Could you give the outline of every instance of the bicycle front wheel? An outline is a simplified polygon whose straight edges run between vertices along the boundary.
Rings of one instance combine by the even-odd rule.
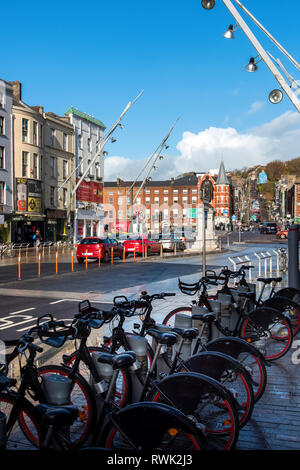
[[[97,405],[91,388],[85,379],[79,374],[77,372],[71,380],[71,404],[79,409],[79,416],[70,427],[70,441],[82,444],[90,437],[96,425],[97,417]],[[48,375],[57,374],[62,375],[65,377],[70,377],[71,369],[62,366],[52,365],[47,365],[38,368],[38,374],[41,378]]]
[[[178,307],[167,314],[162,323],[169,326],[174,327],[175,323],[176,315],[185,315],[189,317],[193,316],[192,315],[192,307]],[[211,340],[212,335],[212,331],[211,324],[206,322],[203,326],[203,328],[201,336],[201,340],[204,344],[209,341]]]
[[[39,419],[34,407],[28,400],[24,399],[20,401],[19,400],[17,405],[15,396],[5,393],[0,393],[0,411],[6,415],[6,421],[9,425],[9,419],[13,410],[16,412],[16,418],[7,429],[6,448],[8,450],[36,450],[40,448],[42,443],[42,432],[39,423]]]
[[[254,311],[242,322],[240,330],[240,336],[248,342],[254,345],[264,355],[265,359],[272,361],[276,360],[284,356],[288,352],[291,347],[293,338],[292,328],[289,319],[274,309],[265,307],[261,307]]]

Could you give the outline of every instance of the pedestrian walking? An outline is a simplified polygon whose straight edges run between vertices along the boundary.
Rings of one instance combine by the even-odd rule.
[[[34,235],[33,234],[33,239],[35,244],[36,250],[36,254],[38,254],[39,250],[39,248],[41,244],[42,236],[41,238],[40,232],[38,229]]]

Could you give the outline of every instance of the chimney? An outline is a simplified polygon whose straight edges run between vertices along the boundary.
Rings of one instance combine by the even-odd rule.
[[[17,101],[21,101],[22,97],[22,83],[21,83],[18,81],[9,82],[13,87],[13,99]]]

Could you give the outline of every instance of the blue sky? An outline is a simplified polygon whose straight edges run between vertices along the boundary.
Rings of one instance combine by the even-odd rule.
[[[43,105],[45,110],[61,114],[71,105],[100,119],[109,127],[113,123],[127,103],[144,88],[144,94],[124,118],[125,129],[118,131],[117,142],[107,148],[110,157],[107,161],[107,173],[113,178],[118,170],[125,177],[140,166],[144,158],[151,154],[176,118],[181,117],[169,141],[168,162],[162,165],[161,171],[166,177],[170,171],[206,169],[211,164],[214,168],[222,157],[229,167],[241,167],[253,162],[238,143],[239,155],[232,159],[230,153],[237,138],[246,144],[246,136],[260,137],[250,151],[259,152],[255,159],[264,163],[270,158],[276,143],[263,141],[265,125],[275,120],[276,126],[285,127],[286,117],[293,122],[294,141],[300,126],[295,110],[286,96],[278,106],[268,103],[268,92],[277,87],[277,82],[263,63],[259,63],[259,71],[253,75],[244,71],[244,67],[255,51],[241,30],[237,31],[235,41],[225,40],[221,35],[234,20],[221,0],[217,0],[214,10],[204,11],[199,0],[183,2],[169,0],[146,2],[136,0],[107,2],[101,1],[72,2],[53,0],[50,4],[34,1],[26,2],[3,3],[1,7],[3,47],[1,51],[1,79],[22,81],[23,87],[23,100],[32,105]],[[299,23],[300,13],[300,2],[293,2],[293,9],[278,0],[244,0],[245,5],[292,55],[300,61]],[[253,30],[266,48],[282,61],[295,78],[300,78],[300,74],[263,34],[254,25]],[[287,146],[291,157],[297,156],[297,147]],[[288,158],[286,146],[282,144],[282,159]],[[282,137],[278,129],[271,139]],[[224,132],[227,128],[234,129],[236,133]],[[187,169],[184,162],[190,158],[191,162]],[[220,139],[215,149],[213,139]],[[215,128],[221,132],[206,131]],[[203,152],[209,144],[209,151]],[[288,137],[285,129],[284,140]]]

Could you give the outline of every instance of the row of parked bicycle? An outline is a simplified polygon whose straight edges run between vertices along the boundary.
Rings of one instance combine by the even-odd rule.
[[[267,385],[267,367],[287,353],[300,327],[300,291],[288,288],[275,292],[275,286],[282,278],[259,279],[265,285],[271,285],[269,297],[264,300],[264,289],[257,298],[254,285],[247,283],[245,273],[250,267],[243,266],[237,273],[224,268],[219,275],[211,271],[194,284],[179,282],[180,291],[188,295],[197,296],[190,306],[173,309],[159,325],[153,318],[153,305],[155,301],[172,297],[174,293],[149,294],[143,291],[137,300],[130,301],[124,296],[114,297],[114,307],[109,311],[97,310],[87,300],[80,303],[78,311],[71,324],[56,320],[49,314],[39,318],[36,325],[13,344],[14,348],[0,369],[0,445],[7,449],[58,449],[62,450],[91,449],[131,449],[149,451],[182,452],[211,449],[230,450],[235,448],[241,430],[249,420],[255,405],[261,398]],[[68,341],[75,340],[74,353],[62,356],[62,363],[36,367],[36,359],[43,350],[36,342],[37,338],[50,347],[61,348]],[[111,335],[104,337],[102,347],[87,346],[92,330],[109,324]],[[9,364],[18,356],[20,360],[20,382],[8,377]],[[125,321],[134,316],[140,321],[133,324],[133,331],[125,331]],[[213,296],[208,293],[209,286],[220,286]],[[237,283],[234,288],[229,285],[233,278]]]

